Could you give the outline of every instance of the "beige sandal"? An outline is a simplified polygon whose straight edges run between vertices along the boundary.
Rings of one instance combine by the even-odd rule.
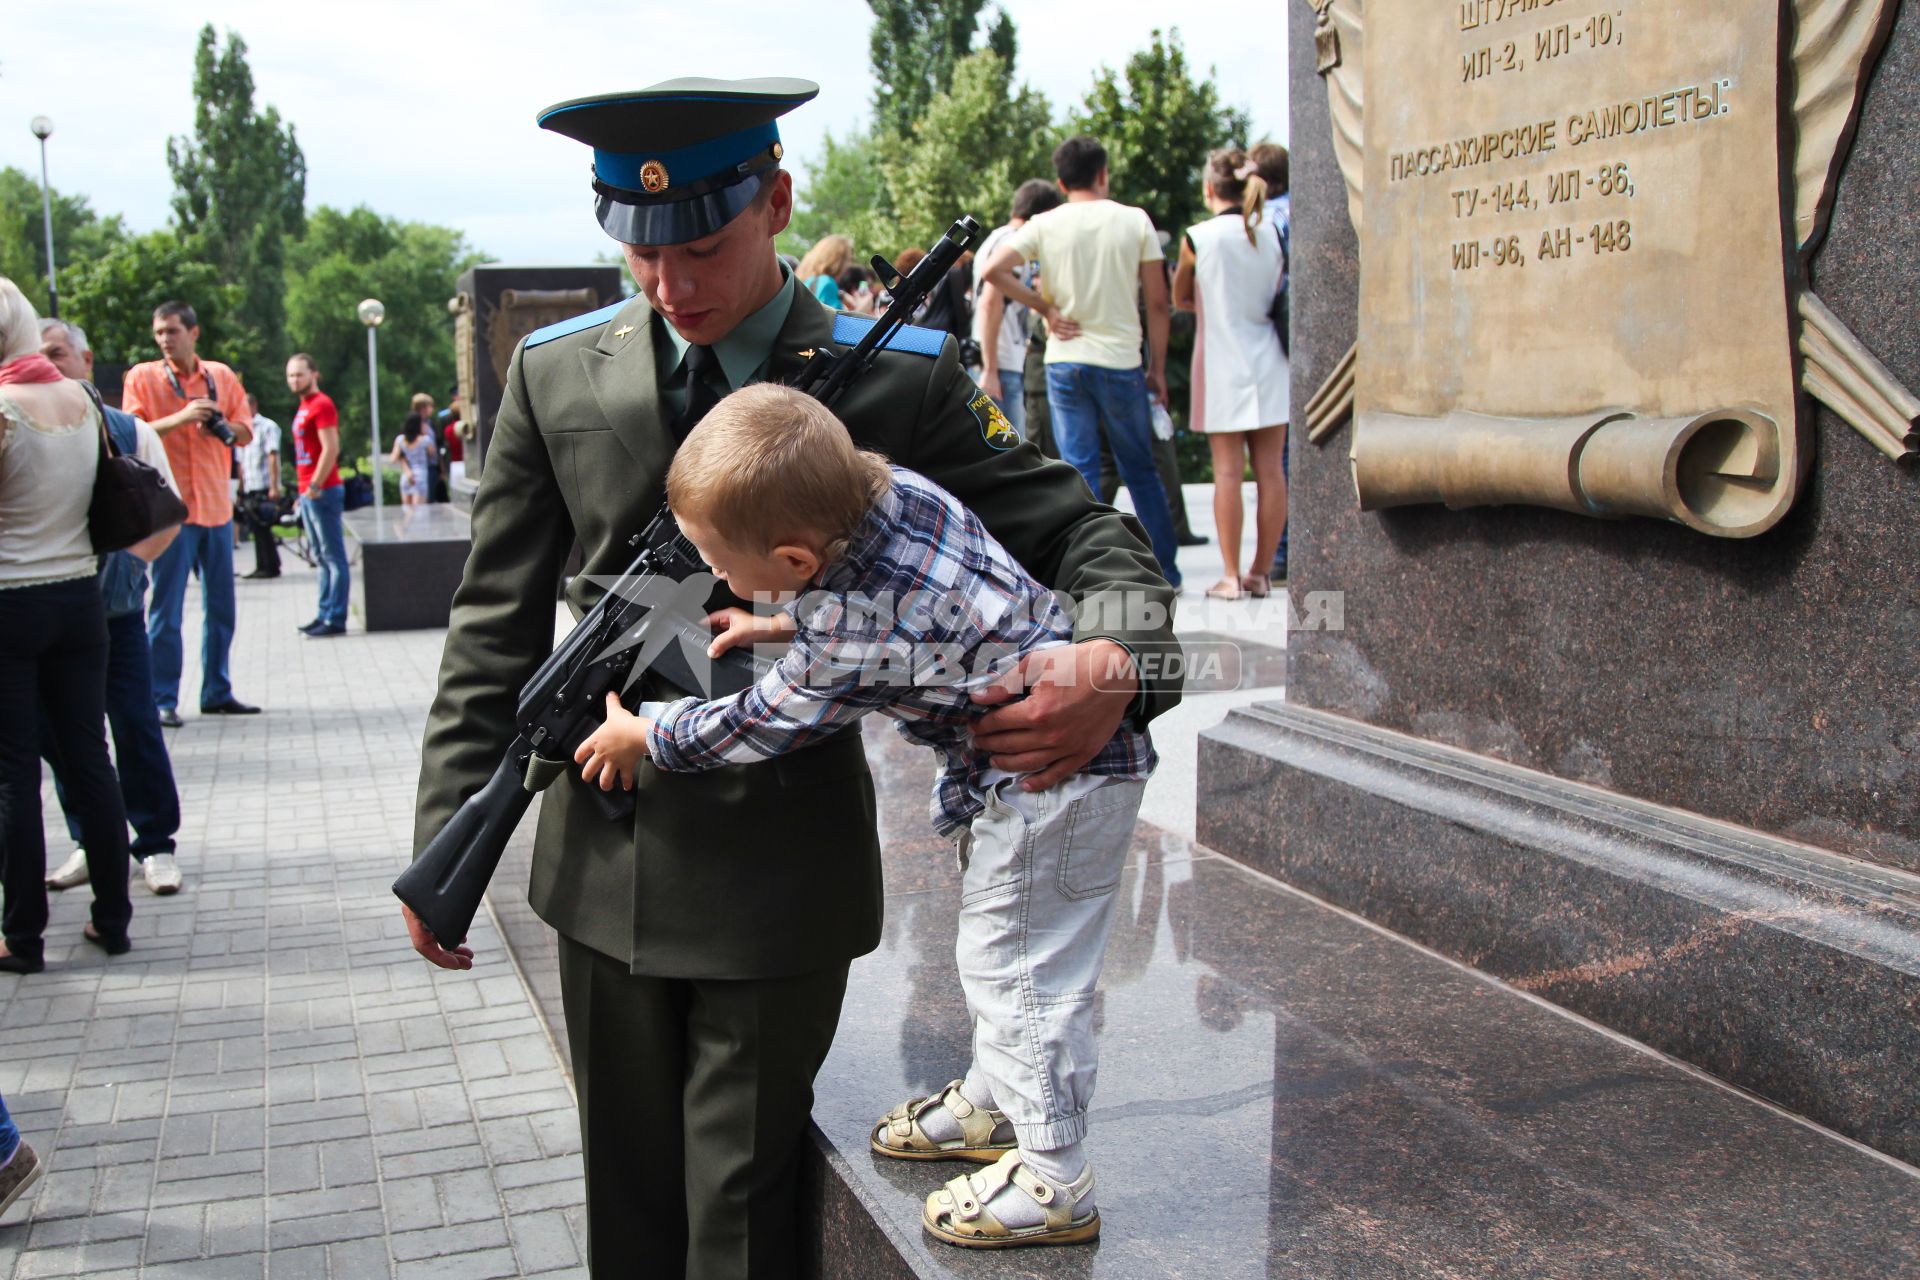
[[[962,1093],[959,1080],[952,1081],[939,1093],[897,1105],[876,1125],[870,1135],[870,1146],[876,1153],[894,1158],[913,1160],[965,1160],[991,1165],[1016,1146],[1014,1139],[994,1142],[993,1131],[1007,1120],[1003,1113],[995,1109],[975,1107]],[[962,1138],[939,1143],[928,1137],[920,1125],[920,1117],[935,1106],[944,1106],[960,1125]]]
[[[1014,1150],[980,1173],[959,1176],[928,1197],[923,1212],[923,1225],[929,1233],[946,1242],[967,1248],[1000,1248],[1083,1243],[1097,1239],[1102,1225],[1096,1208],[1076,1218],[1077,1205],[1093,1188],[1091,1169],[1081,1176],[1085,1185],[1077,1191],[1057,1189],[1029,1170]],[[1010,1184],[1033,1199],[1045,1212],[1044,1224],[1011,1229],[1000,1222],[986,1205]]]

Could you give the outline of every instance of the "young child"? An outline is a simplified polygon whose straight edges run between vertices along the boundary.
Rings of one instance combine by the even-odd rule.
[[[627,712],[610,695],[607,721],[576,753],[588,783],[630,786],[641,754],[669,772],[765,759],[813,742],[876,710],[895,719],[902,734],[941,755],[932,808],[936,828],[955,837],[965,875],[956,958],[974,1026],[973,1059],[964,1079],[893,1109],[870,1132],[872,1149],[891,1158],[969,1160],[992,1167],[954,1180],[928,1198],[922,1218],[929,1232],[956,1245],[1073,1244],[1099,1235],[1092,1171],[1082,1148],[1096,1065],[1092,1004],[1131,833],[1155,756],[1146,733],[1126,724],[1080,772],[1047,791],[1028,792],[971,745],[970,726],[987,711],[969,696],[1033,650],[1072,642],[1072,622],[1050,591],[1024,571],[957,499],[926,478],[856,449],[841,423],[817,401],[781,386],[759,383],[732,394],[709,412],[678,450],[667,480],[668,501],[685,535],[735,594],[784,604],[770,619],[733,608],[709,620],[724,628],[708,652],[775,639],[791,640],[789,650],[757,686],[725,700],[673,702],[654,721]]]

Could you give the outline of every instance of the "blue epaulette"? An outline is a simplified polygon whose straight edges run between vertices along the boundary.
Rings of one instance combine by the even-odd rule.
[[[884,344],[884,349],[902,351],[929,357],[937,357],[949,335],[943,331],[908,325],[903,325],[896,330]],[[831,340],[838,345],[851,346],[856,344],[879,322],[876,318],[838,313],[835,318]]]
[[[626,306],[629,300],[622,299],[597,310],[549,325],[531,332],[525,339],[524,346],[529,349],[551,340],[574,334],[609,321]]]

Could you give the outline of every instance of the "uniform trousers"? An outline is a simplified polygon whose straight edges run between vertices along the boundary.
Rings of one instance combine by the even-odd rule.
[[[726,1280],[791,1277],[798,1273],[797,1178],[803,1135],[813,1101],[812,1081],[832,1042],[850,966],[844,960],[810,974],[766,979],[682,979],[632,975],[626,963],[560,935],[559,956],[562,996],[582,1126],[590,1269],[596,1277]]]

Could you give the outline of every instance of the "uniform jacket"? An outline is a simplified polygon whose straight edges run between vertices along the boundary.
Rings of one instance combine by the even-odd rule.
[[[696,978],[770,977],[810,971],[866,953],[879,942],[882,894],[872,783],[857,730],[776,760],[671,775],[641,763],[633,825],[605,821],[573,769],[542,795],[528,898],[537,913],[557,930],[648,975]],[[661,507],[673,443],[653,352],[656,320],[638,296],[608,320],[515,352],[474,504],[471,551],[454,601],[435,699],[425,728],[415,836],[416,853],[493,771],[511,738],[518,691],[553,647],[553,605],[564,561],[577,537],[586,559],[565,593],[577,618],[632,557],[629,541]],[[1138,523],[1094,502],[1075,470],[999,435],[948,339],[937,358],[888,350],[834,407],[857,443],[930,477],[958,496],[1039,580],[1093,606],[1075,638],[1113,637],[1150,662],[1172,653],[1172,599]],[[834,313],[798,289],[762,377],[786,382],[831,338]],[[1142,723],[1178,701],[1178,680],[1148,681],[1135,716]]]

